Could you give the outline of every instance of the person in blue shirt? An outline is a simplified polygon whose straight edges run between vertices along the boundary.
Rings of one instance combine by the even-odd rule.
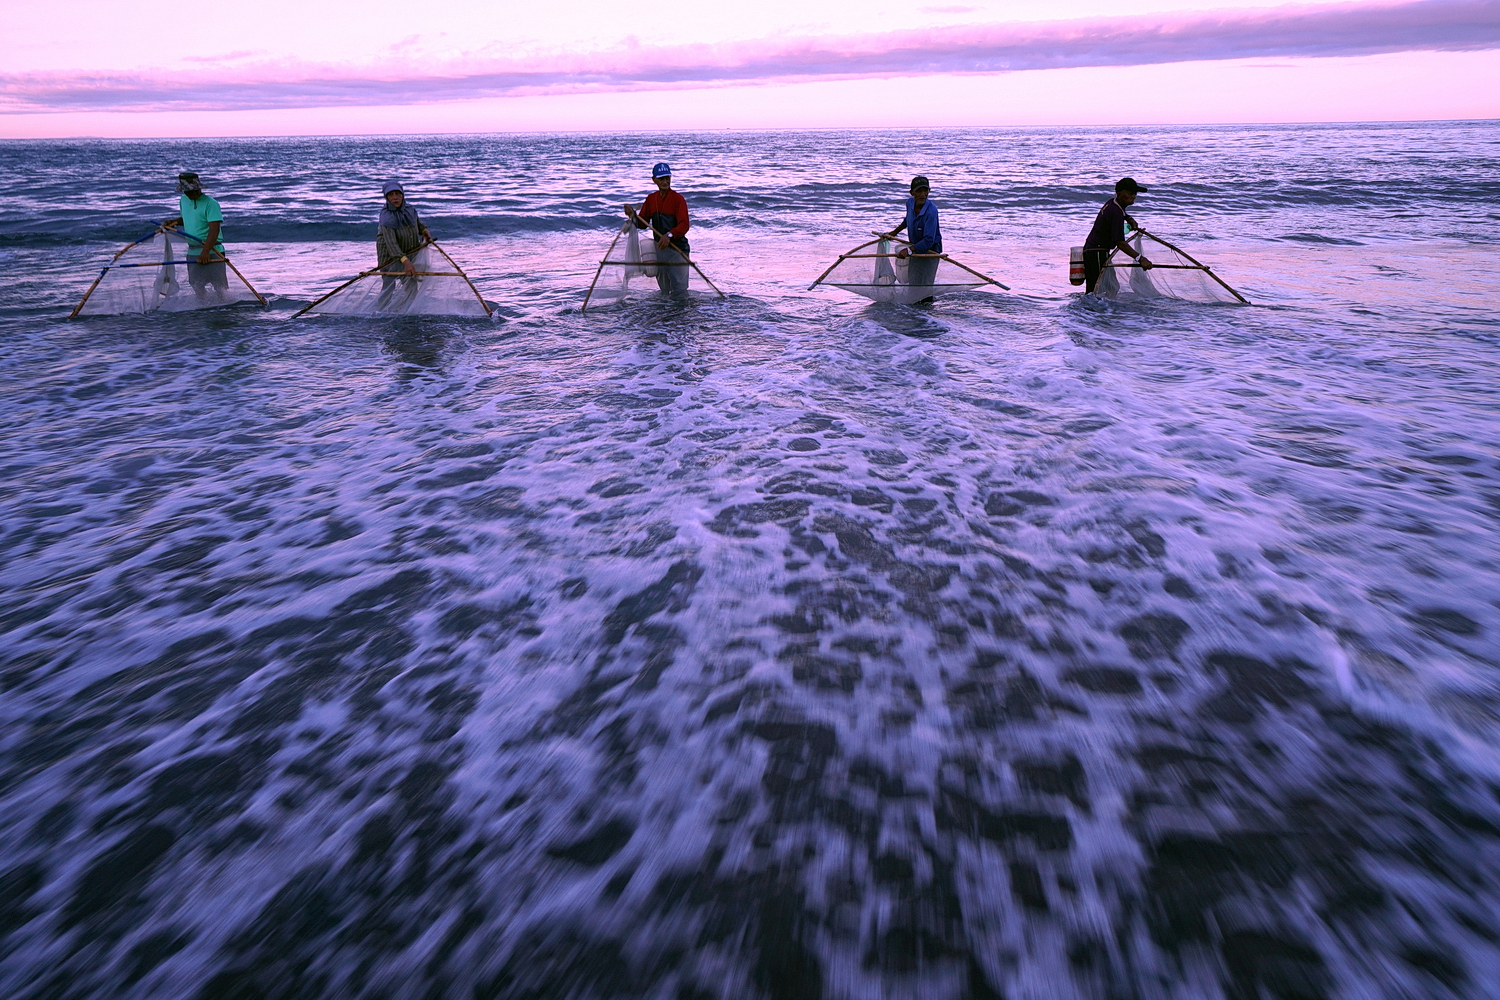
[[[218,240],[222,223],[222,212],[218,202],[204,193],[199,175],[188,170],[178,174],[179,216],[162,224],[168,228],[181,226],[183,234],[190,238],[190,249],[186,266],[188,281],[199,300],[205,298],[208,286],[212,285],[219,298],[227,294],[228,286],[223,244]],[[195,256],[191,249],[198,249]]]
[[[930,184],[926,176],[918,175],[910,182],[910,195],[906,202],[906,214],[904,220],[887,235],[893,237],[904,231],[908,232],[910,245],[902,247],[896,254],[897,258],[908,259],[908,284],[914,286],[933,285],[939,261],[937,256],[913,256],[942,254],[942,243],[936,204],[929,199]]]

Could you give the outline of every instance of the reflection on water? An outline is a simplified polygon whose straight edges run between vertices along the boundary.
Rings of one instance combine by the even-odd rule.
[[[440,375],[442,354],[448,339],[441,330],[425,330],[422,323],[408,321],[410,328],[394,330],[384,337],[383,342],[387,350],[403,364],[417,370],[408,374],[415,375],[424,369]]]

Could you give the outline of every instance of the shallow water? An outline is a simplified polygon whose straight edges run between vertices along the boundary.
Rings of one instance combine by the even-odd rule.
[[[0,146],[15,189],[0,238],[13,283],[0,308],[0,689],[0,988],[11,997],[372,998],[1337,998],[1500,997],[1500,326],[1494,308],[1500,126],[1486,125],[863,133],[26,143]],[[171,176],[195,167],[226,207],[226,242],[273,309],[63,321],[104,257],[172,210]],[[368,264],[372,189],[393,173],[498,311],[496,321],[288,319],[300,306]],[[1065,282],[1066,261],[1115,174],[1151,184],[1135,215],[1213,263],[1256,307],[1082,301]],[[582,316],[576,310],[623,200],[643,197],[643,165],[670,158],[694,213],[694,256],[729,297],[674,305],[644,297]],[[1012,286],[905,309],[804,288],[838,252],[896,221],[906,176],[931,175],[949,252]]]

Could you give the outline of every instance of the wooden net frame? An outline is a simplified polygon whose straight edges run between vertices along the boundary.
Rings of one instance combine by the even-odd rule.
[[[178,230],[174,227],[159,226],[145,236],[127,244],[114,254],[93,281],[67,318],[72,319],[78,316],[106,275],[112,270],[123,268],[154,268],[169,267],[197,262],[186,258],[181,261],[158,261],[124,264],[114,263],[130,250],[153,239],[159,234],[165,234],[182,239],[190,246],[204,247],[204,241]],[[244,276],[226,254],[210,249],[210,263],[224,262],[262,307],[267,307],[269,303]]]

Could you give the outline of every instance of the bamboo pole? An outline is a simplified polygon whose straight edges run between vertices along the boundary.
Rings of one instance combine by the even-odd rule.
[[[378,267],[359,274],[336,287],[332,290],[314,301],[297,312],[291,318],[296,319],[345,288],[364,278],[381,271]]]
[[[930,253],[910,253],[903,258],[897,253],[882,253],[866,254],[850,253],[841,255],[840,259],[866,259],[887,258],[909,259],[918,257],[925,258],[941,258],[945,255]]]
[[[263,307],[268,307],[269,303],[249,282],[238,269],[232,261],[229,261],[227,257],[222,257],[224,261],[242,282],[251,292]]]
[[[96,288],[110,268],[107,266],[102,268],[99,274],[93,281],[80,300],[69,315],[68,319],[72,319],[76,317],[82,309]]]
[[[1198,266],[1219,284],[1232,294],[1243,304],[1251,304],[1248,300],[1214,273],[1210,267],[1198,261],[1185,251],[1166,240],[1143,229],[1137,231],[1166,246]]]
[[[596,272],[579,313],[585,312],[593,291],[605,266],[621,266],[644,267],[644,264],[633,264],[627,261],[612,261],[608,259],[620,237],[630,230],[634,222],[628,219],[615,236],[597,268]],[[650,267],[663,267],[688,266],[695,270],[707,285],[721,298],[726,298],[725,294],[714,284],[688,254],[674,247],[673,251],[684,257],[681,262],[665,262],[657,259]],[[651,229],[652,233],[656,235],[656,229]]]
[[[296,319],[343,289],[362,279],[376,274],[380,274],[394,277],[401,277],[405,276],[404,272],[388,272],[383,269],[391,265],[389,261],[384,265],[380,265],[360,273],[343,283],[297,312],[291,318]],[[421,244],[409,252],[413,253],[427,246],[430,240]]]
[[[724,293],[720,290],[713,283],[689,256],[688,252],[674,247],[670,248],[678,253],[688,265],[692,267],[720,298],[725,298]],[[681,266],[674,262],[662,262],[659,258],[654,266]],[[650,229],[654,236],[666,237],[668,233],[658,233],[653,224]],[[632,211],[632,222],[639,217]],[[662,249],[658,247],[658,252]]]
[[[116,253],[110,260],[111,264],[130,249],[153,238],[156,234],[164,231],[163,227],[159,226],[147,235],[128,244]]]
[[[210,249],[210,263],[223,261],[230,268],[263,307],[269,306],[267,300],[251,285],[226,254]],[[204,245],[204,241],[174,228],[162,227],[162,232],[178,235],[190,244]],[[197,263],[192,261],[184,261],[184,263]]]
[[[1208,269],[1202,265],[1178,265],[1156,264],[1154,262],[1150,270],[1163,269],[1182,269],[1207,271]],[[1137,263],[1123,264],[1108,263],[1103,266],[1111,268],[1144,268],[1144,266]]]
[[[883,241],[886,237],[881,234],[877,234],[879,238],[860,244],[847,253],[839,256],[806,290],[810,291],[823,281],[840,262],[853,256],[855,252],[866,247]]]
[[[912,253],[907,256],[937,257],[981,278],[985,281],[1009,291],[1010,287],[961,263],[942,253],[936,254],[920,254]],[[886,238],[910,246],[915,245],[910,241],[892,235]]]
[[[940,258],[978,277],[1007,291],[1011,290],[1010,287],[988,276],[953,259],[945,254],[940,254]]]
[[[455,269],[475,295],[484,310],[487,317],[492,317],[492,311],[463,270],[434,240],[429,237],[428,244],[438,251]]]
[[[584,301],[580,309],[581,314],[585,312],[593,291],[608,259],[619,239],[633,223],[628,219],[616,233],[616,234],[599,265],[593,280],[592,280]]]
[[[91,284],[80,301],[69,315],[69,319],[75,318],[82,309],[102,279],[111,267],[114,261],[119,259],[127,251],[145,241],[151,239],[158,233],[164,230],[159,226],[149,234],[128,244],[113,255],[107,265],[101,269],[100,273]]]
[[[692,261],[688,258],[688,263],[719,296],[721,299],[726,297],[722,291],[718,289],[700,268]]]

